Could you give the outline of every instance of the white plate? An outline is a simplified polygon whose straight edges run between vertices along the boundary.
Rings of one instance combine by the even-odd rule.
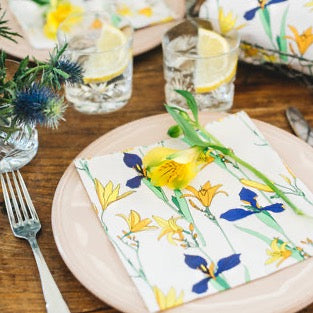
[[[177,20],[172,22],[156,25],[140,29],[135,31],[134,36],[133,55],[138,55],[154,48],[160,44],[162,39],[163,34],[179,20],[183,18],[185,13],[185,0],[167,0],[168,5],[177,16]],[[26,57],[27,55],[32,56],[41,61],[46,61],[49,57],[49,50],[41,50],[32,48],[25,36],[21,27],[10,10],[8,3],[8,0],[1,0],[1,12],[6,11],[5,19],[9,21],[8,24],[12,31],[16,32],[22,35],[24,38],[15,37],[17,44],[9,40],[3,39],[0,40],[0,49],[2,49],[10,55],[20,58]]]
[[[54,237],[60,253],[66,264],[79,281],[94,294],[103,301],[124,312],[133,313],[147,312],[142,300],[135,287],[102,229],[98,220],[91,207],[91,203],[76,171],[72,163],[65,172],[59,183],[55,195],[52,208],[52,225]],[[256,280],[236,288],[197,300],[167,311],[173,313],[240,313],[244,312],[255,313],[288,313],[295,312],[306,306],[313,301],[313,258],[275,273],[262,279]],[[79,157],[90,157],[119,151],[135,146],[154,143],[165,138],[168,127],[173,124],[172,118],[167,114],[162,114],[138,120],[117,128],[101,137],[92,143],[80,153]],[[313,189],[313,149],[309,146],[294,136],[282,130],[268,124],[259,121],[255,121],[258,127],[284,160],[312,191]],[[203,112],[199,115],[203,123],[220,118],[222,114]]]

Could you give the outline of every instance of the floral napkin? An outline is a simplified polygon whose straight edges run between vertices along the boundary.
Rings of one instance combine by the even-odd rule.
[[[169,9],[165,1],[155,0],[143,0],[139,1],[129,0],[118,0],[116,4],[118,14],[127,17],[131,22],[134,28],[138,29],[144,27],[155,24],[167,22],[174,19],[175,17],[174,13]]]
[[[118,0],[114,1],[92,0],[51,0],[51,6],[41,6],[30,0],[25,1],[17,0],[9,0],[10,9],[18,21],[32,46],[37,49],[49,49],[55,47],[57,28],[64,18],[69,14],[82,11],[87,9],[96,10],[112,10],[122,16],[125,16],[131,23],[135,29],[141,28],[159,23],[167,22],[176,18],[175,14],[167,5],[165,0]],[[48,28],[53,30],[46,31]]]
[[[155,187],[147,177],[142,161],[143,156],[150,150],[158,146],[185,149],[186,145],[178,139],[167,140],[154,145],[137,147],[126,151],[89,159],[76,159],[75,164],[103,228],[132,279],[150,312],[162,310],[234,287],[265,276],[310,257],[313,253],[313,230],[311,217],[313,213],[313,195],[280,158],[246,114],[242,112],[207,125],[207,129],[226,146],[232,148],[238,156],[254,165],[288,196],[291,201],[304,212],[306,216],[299,216],[270,189],[249,172],[228,158],[213,150],[207,165],[188,186],[182,189],[171,190],[167,188]]]
[[[241,58],[248,62],[257,64],[268,63],[285,66],[286,72],[290,69],[297,70],[309,75],[313,76],[312,68],[313,64],[313,33],[312,24],[313,4],[313,0],[239,0],[235,1],[231,0],[206,0],[202,6],[200,12],[201,17],[218,20],[221,30],[226,33],[233,29],[238,29],[241,35],[242,43],[241,47],[242,51]]]

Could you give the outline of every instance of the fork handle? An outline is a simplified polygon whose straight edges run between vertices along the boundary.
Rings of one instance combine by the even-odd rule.
[[[46,304],[46,309],[48,313],[70,313],[69,309],[62,296],[50,272],[42,254],[38,245],[36,238],[31,238],[28,240],[32,248],[33,253],[36,261],[40,276],[42,287],[44,297]]]

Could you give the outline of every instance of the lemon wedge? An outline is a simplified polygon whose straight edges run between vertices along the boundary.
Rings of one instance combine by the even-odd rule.
[[[127,43],[127,38],[123,32],[113,26],[105,24],[101,30],[101,34],[96,44],[97,48],[97,53],[91,54],[84,64],[84,68],[85,70],[83,79],[84,83],[99,83],[108,81],[122,74],[128,64],[131,57],[131,49],[123,46]],[[126,53],[124,49],[128,49]]]
[[[197,59],[195,67],[195,79],[194,84],[196,93],[206,93],[215,89],[225,83],[228,83],[236,75],[237,61],[238,58],[236,53],[230,53],[230,46],[226,39],[217,33],[213,31],[201,28],[199,28],[197,48],[198,55],[203,59]]]

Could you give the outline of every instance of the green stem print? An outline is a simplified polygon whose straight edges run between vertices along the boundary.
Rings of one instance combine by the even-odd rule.
[[[239,118],[244,125],[245,123],[245,125],[249,131],[251,131],[256,137],[261,142],[259,143],[255,143],[256,146],[268,146],[268,143],[265,138],[261,135],[247,123],[245,119],[244,120],[240,114]]]
[[[208,181],[198,190],[191,186],[187,186],[186,189],[191,193],[185,193],[180,197],[189,198],[196,198],[203,207],[204,208],[200,208],[195,202],[190,199],[189,200],[190,205],[197,210],[203,213],[205,217],[207,217],[218,229],[227,243],[232,253],[236,254],[237,252],[234,247],[224,230],[221,226],[218,220],[211,210],[210,207],[214,198],[218,194],[223,194],[227,196],[227,193],[219,189],[222,185],[211,186],[211,183]],[[245,272],[246,281],[250,281],[250,277],[248,269],[244,264],[242,264],[244,268]]]
[[[229,160],[226,159],[219,156],[217,164],[228,171],[230,173],[241,182],[245,181],[245,184],[256,187],[256,185],[254,181],[250,180],[247,174],[236,164],[235,164]],[[292,241],[287,235],[283,229],[279,224],[272,216],[269,212],[265,211],[258,212],[258,214],[254,215],[261,221],[269,227],[273,228],[275,230],[285,237],[286,240],[295,247],[295,245]],[[260,190],[259,190],[261,195],[271,204],[273,204],[273,202],[270,197],[267,196],[264,191]],[[232,166],[235,170],[242,174],[240,175],[246,179],[244,180],[234,173],[233,172],[228,166],[228,165]],[[255,211],[255,209],[253,209],[250,205],[249,209]]]
[[[84,160],[81,160],[78,169],[84,171],[94,184],[101,206],[102,210],[100,218],[101,224],[106,234],[118,252],[123,261],[130,267],[133,278],[142,280],[148,286],[155,297],[156,302],[160,309],[166,309],[183,303],[183,298],[184,292],[182,291],[180,295],[176,299],[176,292],[174,288],[171,288],[167,296],[171,296],[169,301],[163,301],[167,298],[160,288],[152,285],[147,276],[140,256],[140,241],[136,239],[135,234],[139,232],[156,229],[158,227],[150,225],[152,220],[148,218],[142,220],[138,212],[131,210],[128,217],[122,214],[118,214],[118,216],[124,219],[129,227],[129,231],[124,231],[122,236],[117,236],[121,244],[127,247],[127,249],[133,253],[126,253],[111,235],[104,220],[104,214],[106,209],[112,202],[117,201],[133,193],[135,191],[129,191],[119,196],[119,184],[114,189],[111,181],[105,186],[102,185],[99,180],[95,179],[92,175],[88,166],[88,162]],[[163,193],[160,191],[159,196]],[[134,258],[130,258],[132,254]]]
[[[123,258],[127,260],[127,262],[132,268],[136,275],[132,277],[142,279],[152,290],[152,286],[151,284],[148,280],[145,273],[144,268],[141,261],[139,253],[140,246],[140,242],[133,237],[129,235],[127,236],[129,241],[123,236],[124,237],[119,237],[120,242],[125,245],[131,250],[135,253],[137,266],[135,266],[133,262],[128,258],[127,258],[123,252],[120,248],[118,248],[121,254],[122,253],[123,254]]]
[[[259,14],[260,19],[265,32],[269,38],[273,48],[276,48],[276,46],[273,40],[273,36],[272,32],[271,25],[270,13],[267,7],[262,8],[264,9],[259,10],[258,14]]]
[[[103,186],[100,181],[92,176],[88,164],[87,160],[81,160],[78,169],[85,172],[94,184],[102,210],[100,216],[101,224],[106,234],[121,256],[130,267],[134,273],[134,277],[142,279],[151,289],[153,288],[147,278],[139,256],[140,242],[132,235],[137,232],[155,229],[157,227],[148,225],[153,221],[149,219],[142,220],[139,214],[135,211],[131,211],[129,218],[121,214],[119,214],[127,223],[129,227],[129,231],[125,232],[123,236],[118,237],[121,243],[128,246],[135,254],[137,265],[127,256],[110,234],[110,233],[104,219],[104,214],[109,205],[114,202],[126,197],[135,191],[124,192],[126,193],[119,195],[119,184],[115,188],[110,180],[105,187]]]
[[[288,61],[288,59],[286,55],[285,55],[288,51],[286,35],[286,23],[288,11],[289,7],[287,7],[284,12],[281,22],[280,29],[280,35],[276,37],[277,44],[279,48],[279,51],[283,53],[283,54],[279,53],[279,58],[280,56],[281,61],[286,62]]]
[[[242,231],[259,239],[266,243],[272,250],[267,250],[267,254],[271,257],[264,264],[270,264],[276,261],[280,261],[277,263],[277,267],[279,267],[283,261],[290,257],[291,257],[298,261],[301,261],[310,256],[302,250],[296,247],[291,247],[288,243],[283,241],[278,238],[274,238],[272,239],[260,233],[253,230],[242,227],[236,225],[236,227]]]
[[[312,206],[313,206],[313,203],[307,197],[305,193],[298,187],[297,178],[292,174],[291,174],[291,179],[288,177],[284,175],[281,175],[288,185],[288,186],[283,185],[276,183],[274,183],[286,193],[284,194],[288,194],[296,196],[303,198],[306,202]],[[273,198],[277,196],[275,195],[271,197]]]
[[[175,196],[172,196],[172,200],[178,208],[178,213],[185,218],[186,221],[191,224],[195,226],[194,227],[198,235],[199,239],[201,242],[202,246],[204,246],[207,244],[206,243],[203,236],[198,228],[195,224],[194,220],[190,211],[187,201],[182,196],[182,192],[179,190],[175,190],[174,192]]]

